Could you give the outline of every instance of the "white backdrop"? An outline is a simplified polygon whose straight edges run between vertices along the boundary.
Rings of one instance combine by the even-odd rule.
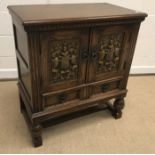
[[[155,0],[106,0],[108,1],[102,0],[0,0],[0,79],[5,78],[13,78],[17,77],[17,73],[16,62],[12,29],[11,22],[11,18],[7,10],[7,5],[24,4],[39,4],[60,3],[81,3],[106,2],[115,4],[137,10],[143,11],[149,14],[147,18],[144,23],[142,23],[139,35],[135,53],[134,59],[132,64],[131,73],[137,73],[135,74],[144,73],[155,73]]]

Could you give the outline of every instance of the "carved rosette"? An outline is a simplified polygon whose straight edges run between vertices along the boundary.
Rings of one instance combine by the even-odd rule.
[[[98,58],[98,63],[97,72],[100,73],[106,72],[117,71],[119,65],[121,50],[123,38],[123,33],[116,33],[114,34],[108,34],[101,37],[99,41],[99,45]]]
[[[77,79],[78,67],[78,59],[79,53],[80,43],[78,39],[73,39],[71,40],[51,40],[50,45],[49,59],[50,69],[49,74],[50,72],[50,81],[54,83],[58,82],[62,82],[68,80],[72,80]]]

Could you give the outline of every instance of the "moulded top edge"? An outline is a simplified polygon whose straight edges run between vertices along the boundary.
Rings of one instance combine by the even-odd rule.
[[[56,23],[67,22],[80,21],[101,20],[129,19],[138,18],[144,19],[147,15],[146,13],[140,12],[122,7],[111,4],[105,3],[93,3],[89,4],[62,4],[42,5],[24,5],[8,6],[8,8],[11,14],[15,16],[25,25],[30,25],[48,23]]]

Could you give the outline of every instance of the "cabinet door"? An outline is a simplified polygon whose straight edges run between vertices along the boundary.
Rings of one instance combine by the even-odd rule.
[[[49,32],[45,32],[41,33],[41,73],[42,71],[41,84],[42,90],[43,92],[54,91],[72,88],[73,87],[80,86],[85,83],[85,76],[87,60],[88,50],[88,29],[72,29],[66,30],[68,29],[64,30],[56,30]]]
[[[130,29],[128,25],[122,25],[120,26],[113,26],[97,27],[93,29],[92,28],[91,48],[90,47],[91,51],[90,50],[91,55],[90,62],[89,73],[87,81],[90,82],[94,82],[106,79],[113,76],[122,75],[125,63],[125,57],[127,50],[128,46],[128,42],[130,31]]]

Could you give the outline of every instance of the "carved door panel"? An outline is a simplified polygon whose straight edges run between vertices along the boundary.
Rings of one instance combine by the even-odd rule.
[[[91,82],[95,82],[103,80],[113,76],[122,75],[124,71],[126,62],[125,57],[126,54],[128,49],[128,41],[130,34],[130,30],[129,26],[121,25],[123,26],[113,26],[97,27],[92,30],[91,47],[91,52],[90,50],[91,55],[90,62],[89,73],[87,81],[91,83]]]
[[[81,87],[80,86],[85,83],[85,76],[87,60],[88,50],[88,38],[89,34],[88,33],[88,29],[73,29],[69,30],[53,30],[55,31],[41,33],[41,63],[42,69],[41,67],[42,73],[41,82],[42,92],[58,91],[60,90],[73,88],[77,86]]]

